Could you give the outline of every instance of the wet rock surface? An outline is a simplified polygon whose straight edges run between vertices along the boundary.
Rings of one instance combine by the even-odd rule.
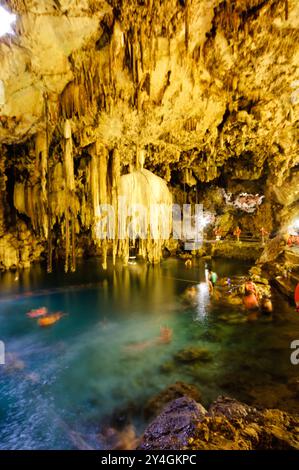
[[[188,442],[189,437],[195,432],[196,423],[202,420],[206,413],[206,410],[192,399],[185,397],[181,397],[171,402],[165,407],[160,415],[149,425],[144,434],[139,449],[145,450],[166,449],[178,450],[183,448]]]
[[[193,400],[185,397],[172,401],[164,408],[162,412],[147,428],[138,447],[145,450],[169,449],[184,450],[253,450],[264,449],[299,450],[299,415],[294,415],[275,409],[258,409],[239,402],[232,398],[220,396],[210,407],[207,411]]]
[[[193,399],[199,403],[201,399],[201,394],[195,385],[189,384],[179,381],[171,385],[153,397],[145,404],[144,411],[146,417],[157,416],[161,412],[165,405],[171,401],[184,396]]]

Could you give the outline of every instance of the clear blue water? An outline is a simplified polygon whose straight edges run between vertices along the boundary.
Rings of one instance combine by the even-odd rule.
[[[71,449],[76,447],[70,435],[74,432],[80,433],[92,448],[103,447],[99,434],[112,415],[121,421],[129,415],[138,431],[142,432],[146,423],[143,414],[143,405],[148,399],[168,385],[180,380],[196,385],[202,393],[203,403],[207,405],[220,394],[227,394],[258,406],[274,406],[298,412],[297,401],[286,384],[289,379],[299,374],[299,368],[290,364],[290,341],[299,338],[299,316],[283,298],[274,293],[275,310],[272,321],[266,323],[261,319],[254,323],[228,324],[219,318],[223,313],[230,314],[241,311],[239,306],[221,306],[221,300],[211,299],[204,284],[204,262],[200,262],[191,269],[187,269],[181,260],[168,259],[159,266],[148,266],[142,263],[103,271],[97,259],[81,262],[76,273],[65,275],[61,269],[49,276],[41,265],[20,273],[19,281],[15,281],[13,272],[2,274],[0,292],[0,340],[4,341],[9,362],[6,367],[0,365],[0,449]],[[203,364],[191,365],[177,364],[167,372],[161,370],[162,365],[173,360],[173,355],[181,349],[190,346],[202,346],[212,353],[212,361]],[[51,312],[62,311],[68,314],[52,327],[41,329],[35,320],[26,317],[26,311],[45,305]],[[249,266],[238,262],[217,260],[213,265],[220,276],[246,273]],[[197,305],[185,305],[182,301],[183,292],[192,283],[197,284]],[[163,324],[173,329],[173,341],[168,344],[156,344],[153,340],[159,336],[160,328]]]

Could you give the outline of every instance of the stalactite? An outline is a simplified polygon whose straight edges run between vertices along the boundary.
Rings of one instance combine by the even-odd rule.
[[[289,14],[289,9],[288,0],[285,0],[285,19],[287,22]]]
[[[73,155],[72,132],[71,128],[71,124],[69,120],[65,120],[64,131],[65,146],[64,151],[64,165],[66,184],[68,191],[73,192],[75,189],[74,168]]]
[[[142,168],[144,155],[141,151],[139,166],[140,165],[141,169],[120,177],[119,188],[119,194],[123,199],[124,206],[119,209],[122,215],[121,224],[122,235],[126,234],[125,239],[119,240],[119,248],[118,253],[125,265],[128,261],[129,257],[129,244],[128,223],[130,223],[131,232],[130,237],[133,244],[138,237],[139,239],[142,233],[142,239],[140,245],[140,249],[150,263],[158,262],[161,258],[161,251],[163,240],[168,238],[169,232],[166,237],[163,229],[165,225],[170,229],[170,222],[172,198],[165,182],[160,178],[149,171]],[[138,216],[133,226],[129,215],[131,210],[136,204],[140,204],[144,207],[146,211],[140,218]],[[154,226],[149,227],[150,215]]]
[[[112,61],[113,63],[112,59],[113,53],[112,46],[112,42],[110,42],[109,47],[109,84],[113,83],[112,82]]]
[[[46,137],[47,159],[47,166],[46,187],[47,221],[47,270],[48,274],[52,272],[52,257],[53,253],[52,242],[52,214],[50,201],[51,187],[50,163],[48,154],[49,148],[49,115],[48,100],[48,96],[46,93],[44,96],[45,116],[46,126]]]
[[[64,124],[64,173],[65,181],[66,189],[65,187],[66,194],[65,209],[65,272],[68,272],[69,267],[70,247],[70,215],[73,219],[76,211],[75,206],[75,189],[74,166],[73,158],[72,137],[71,124],[69,120],[66,120]],[[75,251],[75,245],[74,247],[74,253]],[[74,238],[73,241],[74,244]],[[72,268],[72,262],[71,265]]]
[[[189,38],[189,0],[186,0],[185,5],[185,47],[187,52],[188,52]]]
[[[48,201],[47,189],[48,151],[48,142],[47,131],[45,132],[37,132],[35,140],[36,166],[37,174],[40,180],[40,197],[34,201],[37,208],[37,214],[33,214],[33,220],[35,220],[36,228],[41,228],[43,236],[48,237],[47,205]]]
[[[99,182],[98,165],[99,167],[98,161],[97,148],[96,144],[93,144],[90,149],[91,160],[90,161],[90,188],[91,192],[93,209],[94,216],[96,219],[99,215],[99,203],[100,205],[99,196]]]
[[[97,144],[97,152],[99,156],[99,198],[100,204],[107,204],[107,177],[108,157],[107,152],[104,146]],[[103,269],[107,269],[107,239],[103,239],[101,244],[102,250],[102,255],[103,261],[102,263]]]
[[[71,226],[71,268],[71,272],[75,272],[76,268],[76,253],[75,242],[76,232],[75,221],[75,217],[76,216],[72,215]]]
[[[120,156],[117,148],[115,148],[113,153],[112,166],[112,205],[115,211],[115,234],[113,240],[113,266],[116,262],[117,248],[118,242],[117,243],[118,237],[117,217],[118,209],[118,193],[120,174]]]
[[[5,209],[6,187],[6,183],[7,177],[5,171],[6,167],[5,162],[5,156],[3,148],[0,145],[0,235],[1,237],[5,230]]]
[[[66,273],[68,272],[69,268],[69,257],[70,239],[69,220],[69,210],[70,209],[66,208],[65,215],[65,264],[64,269]]]
[[[144,29],[143,25],[141,25],[140,32],[139,44],[140,54],[140,60],[142,72],[144,71]]]

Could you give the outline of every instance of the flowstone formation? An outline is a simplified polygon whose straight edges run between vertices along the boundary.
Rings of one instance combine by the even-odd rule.
[[[299,42],[299,3],[295,0],[139,0],[58,0],[5,0],[2,5],[16,15],[15,34],[0,37],[0,267],[4,269],[29,266],[31,262],[45,258],[50,272],[55,259],[64,259],[66,271],[75,269],[77,257],[86,254],[102,254],[104,267],[107,253],[127,259],[129,242],[97,237],[100,204],[111,204],[116,208],[121,180],[131,184],[136,172],[149,171],[165,189],[163,200],[168,206],[171,196],[174,203],[202,202],[205,209],[214,211],[216,225],[228,235],[239,224],[243,232],[258,233],[262,225],[268,232],[277,231],[298,213],[298,192],[296,181],[298,176]],[[223,190],[236,202],[242,193],[264,196],[254,212],[244,212],[234,205],[224,203]],[[141,251],[148,261],[159,261],[165,240],[155,242],[145,241]],[[144,170],[139,166],[142,159]]]

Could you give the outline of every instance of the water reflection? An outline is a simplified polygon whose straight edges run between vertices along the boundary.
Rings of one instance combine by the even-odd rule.
[[[292,316],[285,303],[274,303],[274,321],[270,324],[227,324],[219,318],[222,314],[231,314],[240,310],[238,305],[222,306],[215,296],[209,295],[204,262],[199,260],[188,270],[183,261],[170,259],[158,266],[150,266],[140,262],[126,267],[118,265],[115,271],[110,264],[107,271],[102,271],[99,259],[80,264],[76,273],[64,274],[63,270],[49,275],[39,266],[19,273],[19,281],[15,283],[13,273],[6,273],[1,276],[0,293],[5,302],[0,302],[0,331],[11,359],[8,370],[0,369],[0,448],[72,448],[85,445],[84,440],[94,448],[101,448],[100,434],[106,438],[107,418],[114,412],[120,417],[131,415],[123,427],[134,425],[139,434],[145,425],[142,407],[147,400],[166,386],[179,380],[198,385],[205,401],[209,402],[222,393],[229,393],[237,398],[261,404],[269,396],[268,389],[278,384],[285,393],[281,401],[277,392],[277,406],[295,406],[286,391],[286,381],[297,372],[289,363],[289,342],[299,327],[298,315]],[[26,312],[44,305],[49,312],[62,311],[70,314],[49,329],[39,329],[35,320],[27,317]],[[211,360],[205,363],[178,363],[175,358],[178,352],[191,347],[198,347],[207,351]],[[220,276],[242,274],[247,271],[247,266],[228,262],[212,262],[212,267]]]
[[[202,321],[206,316],[208,312],[210,304],[210,298],[209,287],[207,282],[201,282],[197,287],[198,292],[197,297],[197,303],[196,314],[194,319],[198,321]]]

